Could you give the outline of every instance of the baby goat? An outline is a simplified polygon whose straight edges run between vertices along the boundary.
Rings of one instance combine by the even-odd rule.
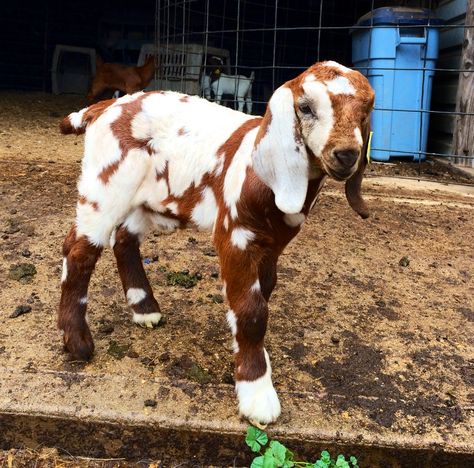
[[[142,90],[147,87],[153,77],[155,70],[155,56],[149,56],[143,66],[127,66],[122,64],[110,63],[104,63],[101,58],[97,55],[96,64],[96,74],[92,81],[90,89],[86,97],[88,104],[90,104],[97,100],[105,91],[120,91],[126,94],[130,94]]]
[[[212,72],[211,76],[203,75],[201,85],[205,99],[211,100],[211,89],[215,97],[215,102],[220,103],[224,94],[232,95],[238,103],[238,110],[243,113],[245,101],[247,115],[252,113],[252,84],[254,80],[255,74],[253,70],[249,78],[243,75],[229,75],[221,73],[220,69],[217,69]]]
[[[115,100],[103,101],[66,117],[61,124],[61,133],[86,133],[82,173],[78,185],[77,217],[64,243],[62,285],[58,324],[63,331],[65,347],[76,359],[90,359],[95,348],[86,318],[87,293],[90,277],[103,248],[109,246],[113,249],[126,298],[133,312],[133,322],[150,328],[160,322],[161,312],[141,262],[139,246],[149,227],[171,229],[193,225],[211,230],[219,256],[224,294],[229,305],[227,320],[234,339],[236,393],[238,397],[240,413],[251,420],[261,423],[273,422],[280,414],[280,403],[272,383],[269,356],[264,347],[269,298],[276,283],[277,260],[285,247],[298,232],[313,206],[327,176],[345,182],[346,197],[351,207],[364,218],[369,214],[359,192],[365,166],[370,114],[374,100],[374,94],[366,78],[357,72],[330,61],[316,64],[275,91],[263,117],[253,117],[209,102],[203,99],[171,92],[138,93]]]

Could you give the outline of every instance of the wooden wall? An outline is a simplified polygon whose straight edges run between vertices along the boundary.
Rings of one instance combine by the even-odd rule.
[[[459,72],[436,72],[433,87],[431,109],[452,112],[456,110],[456,99],[459,80]],[[459,69],[461,65],[461,56],[464,33],[464,27],[448,28],[441,29],[439,57],[436,68]],[[446,154],[450,154],[452,150],[452,145],[455,116],[451,114],[432,114],[430,124],[429,146],[428,151]],[[450,25],[465,25],[466,11],[467,0],[441,0],[434,13]]]

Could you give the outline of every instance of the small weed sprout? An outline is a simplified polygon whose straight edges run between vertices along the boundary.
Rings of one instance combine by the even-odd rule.
[[[293,453],[281,443],[275,440],[269,441],[267,434],[263,431],[253,426],[249,426],[247,432],[245,441],[252,451],[252,452],[260,454],[252,460],[251,468],[290,468],[295,467],[300,468],[359,468],[357,459],[352,455],[347,462],[344,455],[338,455],[336,460],[332,459],[328,451],[322,451],[320,458],[313,463],[304,461],[295,461]]]

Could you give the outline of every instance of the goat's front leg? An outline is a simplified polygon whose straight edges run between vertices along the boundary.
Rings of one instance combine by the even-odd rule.
[[[277,281],[277,266],[278,254],[272,252],[268,252],[263,256],[258,265],[258,272],[261,290],[263,295],[264,299],[268,302],[275,286]]]
[[[264,297],[259,278],[259,253],[242,248],[242,243],[233,244],[231,240],[221,242],[217,242],[221,264],[221,272],[224,283],[225,292],[230,308],[227,314],[227,319],[234,338],[236,392],[238,397],[240,413],[251,421],[266,424],[276,420],[280,413],[280,403],[271,379],[271,367],[268,353],[264,347],[264,338],[267,326],[268,308],[265,298],[269,294],[270,286],[266,285],[267,290]]]
[[[74,359],[83,360],[90,360],[94,350],[94,343],[86,320],[87,298],[88,285],[97,260],[103,249],[94,245],[84,236],[77,236],[75,227],[73,225],[63,244],[63,267],[61,283],[61,295],[58,319],[58,326],[64,333],[63,338],[66,349],[70,352]]]
[[[245,97],[246,105],[246,112],[247,114],[251,114],[252,112],[252,99],[251,94],[247,94],[246,99]]]
[[[217,104],[221,104],[222,96],[222,92],[218,93],[215,93],[215,101]]]
[[[239,96],[241,95],[237,96],[238,107],[238,111],[243,112],[244,108],[245,101],[244,100],[244,96]]]
[[[153,292],[143,267],[139,247],[140,243],[138,235],[133,233],[125,226],[120,226],[116,231],[113,249],[116,259],[118,269],[122,284],[128,303],[133,311],[133,322],[145,327],[152,328],[159,323],[161,316],[159,305],[154,297]]]

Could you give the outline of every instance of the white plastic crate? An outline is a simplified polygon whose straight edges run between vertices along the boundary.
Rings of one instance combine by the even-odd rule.
[[[96,75],[96,51],[92,48],[79,47],[60,44],[57,44],[54,51],[51,70],[51,74],[52,90],[53,94],[71,93],[78,94],[87,94],[91,79]],[[85,58],[73,67],[62,69],[61,63],[68,54],[83,55]]]
[[[144,65],[147,57],[156,53],[157,61],[157,79],[152,80],[146,90],[169,90],[182,92],[188,94],[200,95],[201,91],[199,82],[203,65],[205,60],[204,46],[201,44],[162,43],[158,48],[153,44],[144,44],[141,48],[138,61],[138,66]],[[219,57],[223,60],[224,66],[224,71],[228,72],[229,59],[230,55],[228,49],[223,49],[211,47],[207,47],[207,57],[214,56]]]

